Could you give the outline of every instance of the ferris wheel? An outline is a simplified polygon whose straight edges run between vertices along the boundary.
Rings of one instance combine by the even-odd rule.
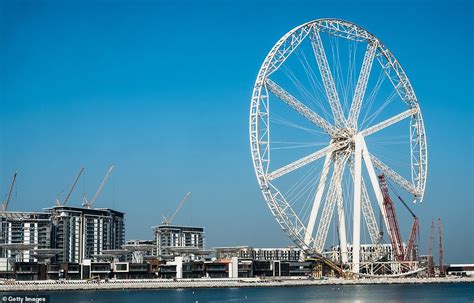
[[[321,254],[332,245],[339,247],[341,262],[351,265],[351,271],[358,273],[362,264],[361,245],[380,243],[384,230],[388,232],[390,225],[379,176],[386,178],[399,196],[416,203],[422,201],[427,177],[427,145],[423,119],[415,93],[402,67],[385,45],[368,31],[353,23],[336,19],[319,19],[301,25],[288,32],[275,44],[266,57],[258,73],[251,100],[250,113],[250,146],[253,163],[259,187],[276,221],[297,245],[303,249]]]

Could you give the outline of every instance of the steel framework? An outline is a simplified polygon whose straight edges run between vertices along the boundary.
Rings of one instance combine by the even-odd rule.
[[[298,246],[308,251],[321,253],[324,249],[330,223],[336,207],[342,262],[349,264],[352,271],[357,274],[361,272],[373,273],[378,270],[372,265],[360,262],[361,214],[367,226],[371,240],[374,244],[380,242],[380,234],[362,171],[364,162],[375,200],[383,216],[383,224],[388,229],[389,223],[382,192],[377,178],[376,169],[401,187],[417,201],[422,201],[425,188],[427,171],[427,146],[423,120],[417,99],[409,80],[399,63],[385,45],[373,35],[361,27],[351,22],[335,19],[317,19],[294,28],[282,37],[272,48],[264,60],[258,73],[251,98],[249,124],[250,146],[253,164],[259,186],[271,212],[280,226]],[[311,153],[277,169],[271,170],[270,145],[270,98],[271,94],[295,111],[301,118],[312,124],[314,128],[325,133],[329,138],[327,146]],[[332,114],[332,122],[324,118],[280,85],[270,78],[300,46],[305,39],[309,39],[313,53],[322,81],[323,90]],[[321,37],[321,32],[329,36],[367,44],[348,115],[344,114],[336,82]],[[364,138],[381,131],[410,117],[410,156],[411,180],[409,180],[370,153]],[[382,71],[406,107],[405,111],[399,113],[379,123],[363,128],[358,123],[371,71],[375,62],[379,63]],[[303,220],[293,208],[292,204],[276,186],[274,181],[321,158],[325,158],[323,168],[319,178],[308,221]],[[346,226],[346,204],[343,200],[343,185],[342,179],[346,166],[349,166],[353,182],[352,253],[352,258],[348,258]],[[395,264],[380,264],[384,269],[391,268],[390,274],[398,274],[417,270],[413,263]],[[316,232],[314,230],[319,212],[320,221]],[[333,172],[327,187],[326,184],[331,167]]]

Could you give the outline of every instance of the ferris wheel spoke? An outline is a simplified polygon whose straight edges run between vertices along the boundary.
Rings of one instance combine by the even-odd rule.
[[[304,242],[309,246],[311,238],[313,233],[317,215],[318,213],[322,198],[325,188],[326,182],[330,167],[331,163],[331,157],[332,153],[327,153],[317,188],[316,193],[310,215],[305,235]]]
[[[336,133],[336,129],[323,118],[317,114],[312,110],[273,81],[267,77],[266,82],[267,88],[276,96],[308,120],[325,131],[330,135],[334,135]]]
[[[364,137],[370,135],[390,126],[403,120],[407,118],[408,117],[415,115],[418,111],[418,107],[416,107],[405,111],[399,114],[379,123],[372,126],[361,131],[361,133]]]
[[[297,160],[293,162],[274,171],[267,175],[268,180],[273,180],[302,167],[312,162],[341,147],[341,143],[333,143],[328,146],[318,151]]]
[[[349,113],[348,120],[348,125],[353,128],[357,128],[357,122],[360,112],[362,103],[367,87],[368,81],[372,67],[377,46],[376,42],[371,42],[369,41],[364,57],[361,69],[358,80],[356,86],[354,95]]]
[[[372,154],[370,154],[370,157],[374,165],[384,173],[384,174],[410,193],[417,197],[421,196],[421,194],[420,190],[415,187],[414,185],[399,174],[384,163]]]
[[[310,34],[310,39],[311,43],[321,75],[326,93],[334,118],[336,127],[340,128],[344,127],[346,122],[336,87],[327,59],[319,32],[318,28],[314,27]]]

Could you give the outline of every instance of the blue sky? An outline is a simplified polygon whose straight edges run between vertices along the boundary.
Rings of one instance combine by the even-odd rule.
[[[429,171],[425,203],[419,210],[422,227],[422,250],[426,249],[431,218],[443,218],[445,255],[448,262],[474,262],[473,135],[473,6],[470,1],[416,2],[339,1],[275,2],[241,1],[188,2],[168,1],[12,1],[0,0],[0,186],[2,198],[14,171],[19,170],[18,184],[11,205],[12,210],[36,210],[50,206],[58,192],[67,189],[81,165],[87,169],[70,203],[77,206],[84,191],[91,197],[110,164],[117,166],[109,183],[96,203],[96,207],[114,207],[127,213],[127,239],[152,237],[150,227],[161,223],[162,214],[170,215],[186,191],[192,191],[192,196],[176,219],[176,223],[206,226],[208,246],[240,245],[283,246],[290,243],[270,214],[258,190],[250,157],[248,138],[248,114],[250,97],[257,72],[266,54],[277,40],[290,29],[309,20],[325,17],[347,19],[365,27],[385,43],[401,63],[410,79],[420,101],[428,136],[429,152]]]

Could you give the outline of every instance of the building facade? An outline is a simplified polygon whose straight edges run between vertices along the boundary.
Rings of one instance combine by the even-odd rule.
[[[154,240],[156,244],[156,250],[155,255],[162,259],[174,259],[173,248],[190,248],[200,250],[204,249],[204,227],[195,227],[171,225],[161,225],[159,226],[153,227],[154,235]]]
[[[299,248],[294,247],[276,248],[256,248],[248,246],[238,246],[234,247],[220,247],[214,248],[216,252],[216,259],[222,259],[236,257],[240,259],[259,260],[273,260],[292,261],[296,261],[303,260],[305,256],[303,251]]]
[[[62,249],[57,256],[56,261],[61,262],[71,262],[80,263],[84,260],[93,258],[94,255],[100,255],[103,250],[120,249],[124,243],[125,234],[124,219],[124,213],[109,209],[94,209],[62,206],[58,206],[46,210],[51,214],[52,234],[52,248]]]
[[[0,244],[7,244],[2,247],[0,245],[0,258],[14,258],[18,261],[27,262],[32,262],[37,260],[30,254],[30,249],[21,249],[21,246],[28,247],[32,249],[45,249],[51,247],[51,227],[50,214],[45,212],[8,212],[0,212]],[[13,249],[14,245],[18,248]]]

